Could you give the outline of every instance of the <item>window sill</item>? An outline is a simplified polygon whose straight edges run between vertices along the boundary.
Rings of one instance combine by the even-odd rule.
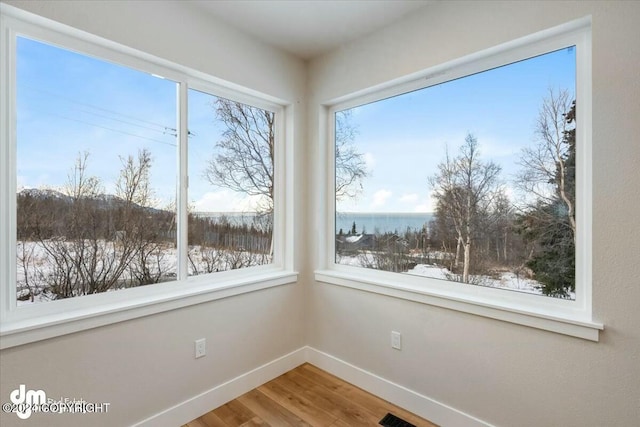
[[[297,273],[292,271],[277,270],[275,271],[266,271],[229,280],[211,286],[211,277],[198,277],[193,283],[186,286],[174,286],[172,290],[158,295],[139,295],[134,298],[121,298],[117,301],[90,307],[85,306],[63,312],[32,317],[28,319],[3,321],[0,327],[0,349],[4,349],[102,326],[198,304],[230,297],[282,285],[297,282]]]
[[[340,271],[328,270],[319,270],[314,273],[316,281],[360,290],[431,305],[512,323],[593,341],[597,342],[599,338],[599,332],[604,329],[603,324],[583,319],[559,317],[549,313],[537,312],[528,307],[523,307],[506,305],[498,305],[470,295],[462,295],[446,294],[428,289],[415,289],[402,286],[395,282],[383,279],[379,280]]]

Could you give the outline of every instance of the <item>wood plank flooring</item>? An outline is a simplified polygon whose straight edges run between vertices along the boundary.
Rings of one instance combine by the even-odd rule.
[[[278,427],[291,426],[344,427],[377,426],[379,421],[389,412],[419,427],[437,427],[436,425],[350,384],[310,364],[306,363],[273,380],[186,424],[181,427],[234,427],[265,426]]]

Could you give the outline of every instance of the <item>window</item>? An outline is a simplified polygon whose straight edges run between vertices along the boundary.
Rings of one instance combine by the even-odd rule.
[[[189,275],[196,275],[271,263],[273,221],[275,116],[273,112],[191,89],[188,93],[189,99],[189,168],[191,175],[189,188],[191,212],[189,216]],[[214,112],[217,120],[211,120]]]
[[[52,23],[31,26],[28,13],[18,12],[16,17],[2,15],[2,158],[0,183],[2,190],[0,261],[2,276],[2,324],[3,346],[29,341],[19,337],[21,329],[45,328],[64,320],[104,315],[101,323],[109,323],[109,312],[125,310],[135,318],[135,307],[171,302],[174,307],[216,298],[215,290],[245,286],[247,290],[293,281],[290,262],[284,255],[285,238],[283,189],[285,148],[282,106],[226,87],[214,78]],[[40,336],[56,335],[53,330]],[[80,321],[74,330],[83,329]]]
[[[350,135],[354,151],[368,160],[372,175],[364,179],[360,198],[346,198],[336,192],[336,263],[423,276],[444,280],[570,299],[575,298],[575,62],[575,49],[573,45],[563,49],[335,113],[336,140],[344,146],[343,135]],[[345,132],[345,126],[353,126],[358,132]]]
[[[23,37],[18,37],[16,47],[16,159],[17,163],[16,256],[16,297],[19,305],[39,303],[176,280],[176,184],[177,146],[175,82]]]
[[[335,183],[328,228],[328,270],[318,275],[318,279],[344,285],[346,277],[371,284],[529,312],[590,320],[590,156],[589,25],[573,23],[425,71],[421,77],[383,87],[330,106],[329,116],[332,151],[331,172]]]

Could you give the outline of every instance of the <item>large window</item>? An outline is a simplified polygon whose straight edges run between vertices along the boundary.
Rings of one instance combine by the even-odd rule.
[[[561,317],[590,319],[590,151],[589,32],[586,23],[574,23],[427,70],[420,76],[376,89],[331,106],[329,115],[334,193],[328,229],[328,271],[319,278],[341,285],[345,279],[448,297],[458,300],[555,314]]]
[[[575,45],[559,50],[379,101],[335,113],[336,140],[344,146],[343,135],[349,135],[354,151],[364,157],[369,175],[363,181],[360,197],[344,197],[338,189],[336,196],[336,263],[423,276],[445,280],[571,299],[575,299],[575,233],[576,66]],[[348,125],[358,132],[344,132]]]
[[[177,174],[176,83],[172,81],[19,36],[16,45],[16,160],[17,164],[16,243],[16,296],[19,305],[56,300],[150,284],[176,279],[176,180]]]
[[[267,283],[287,283],[285,266],[282,187],[284,158],[283,109],[278,104],[228,88],[213,78],[147,55],[52,24],[47,28],[2,15],[2,127],[0,249],[3,333],[13,333],[12,321],[37,323],[46,316],[63,314],[73,319],[73,310],[96,313],[108,304],[112,308],[175,299],[193,292],[199,294],[263,280]]]

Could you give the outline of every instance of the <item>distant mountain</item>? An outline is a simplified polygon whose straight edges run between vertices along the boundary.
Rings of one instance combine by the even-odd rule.
[[[65,203],[72,203],[73,197],[56,190],[37,188],[30,188],[19,191],[18,193],[18,197],[28,197],[40,200],[54,200]],[[101,194],[91,197],[87,197],[84,199],[91,201],[97,208],[106,210],[120,207],[125,205],[125,201],[121,198],[115,195],[109,194]],[[135,208],[143,209],[151,213],[159,213],[166,212],[165,210],[148,207],[144,207],[134,203]]]
[[[29,189],[24,189],[19,192],[18,196],[30,197],[38,199],[56,199],[71,202],[72,198],[58,191],[50,189],[32,188],[27,188]]]

